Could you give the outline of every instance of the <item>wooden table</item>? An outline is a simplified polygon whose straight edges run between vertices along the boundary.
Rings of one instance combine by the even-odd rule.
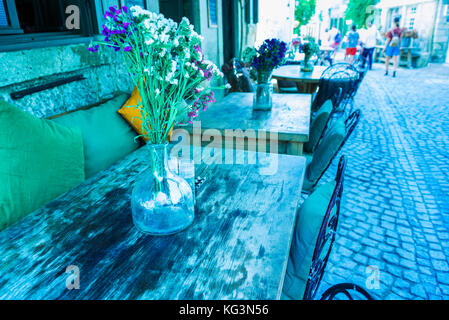
[[[272,77],[273,79],[287,81],[291,81],[295,82],[297,86],[298,92],[311,94],[316,92],[321,75],[327,67],[325,66],[315,66],[312,72],[301,72],[301,66],[295,65],[286,65],[278,68],[274,70]]]
[[[110,168],[93,177],[0,233],[0,299],[255,299],[276,299],[280,296],[303,178],[305,158],[281,155],[272,158],[266,163],[262,161],[268,154],[256,154],[261,160],[258,164],[228,165],[223,164],[195,165],[196,175],[208,178],[196,195],[195,220],[189,228],[175,235],[164,237],[141,235],[133,225],[130,204],[130,196],[134,181],[140,172],[148,167],[148,150],[141,148]],[[66,283],[73,284],[73,271],[66,273],[67,267],[72,265],[79,268],[79,289],[67,290]],[[261,175],[259,169],[277,160],[278,170],[275,175]]]
[[[232,93],[220,101],[209,106],[206,111],[202,112],[193,126],[178,127],[173,133],[173,141],[178,141],[176,136],[189,136],[189,143],[197,146],[202,145],[214,146],[226,148],[238,149],[294,155],[302,155],[302,146],[309,138],[311,103],[311,94],[273,94],[273,106],[271,111],[253,111],[253,93]],[[235,129],[244,131],[240,136]],[[218,138],[211,139],[211,135]],[[185,134],[181,133],[185,130]]]

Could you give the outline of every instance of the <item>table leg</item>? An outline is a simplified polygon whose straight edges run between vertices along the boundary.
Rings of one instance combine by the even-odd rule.
[[[287,147],[286,154],[291,155],[301,156],[303,152],[303,143],[301,142],[289,142],[287,145]]]
[[[274,92],[277,93],[279,93],[279,88],[278,81],[276,78],[275,81],[273,81]]]

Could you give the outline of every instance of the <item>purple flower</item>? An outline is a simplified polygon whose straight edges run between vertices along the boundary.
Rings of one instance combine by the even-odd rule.
[[[99,48],[99,45],[95,45],[93,46],[89,46],[88,50],[92,52],[97,52]]]
[[[126,52],[128,52],[132,50],[132,47],[130,46],[125,46],[123,50]]]

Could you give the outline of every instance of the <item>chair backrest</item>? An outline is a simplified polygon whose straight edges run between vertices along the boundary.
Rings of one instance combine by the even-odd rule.
[[[318,90],[317,94],[312,104],[312,110],[315,111],[328,99],[335,94],[335,90],[339,87],[343,88],[343,95],[340,97],[344,100],[349,97],[352,93],[354,84],[359,77],[359,73],[356,68],[349,64],[345,63],[338,63],[326,68],[323,72],[319,81]]]
[[[325,215],[318,234],[312,259],[312,263],[307,282],[303,300],[311,300],[315,295],[323,275],[335,238],[340,210],[340,204],[343,192],[344,173],[346,168],[346,161],[345,156],[342,156],[339,162],[337,174],[335,179],[336,185],[334,190]]]
[[[222,66],[222,70],[225,75],[228,82],[231,86],[230,92],[253,92],[254,90],[251,81],[248,69],[236,58],[234,58],[229,61],[229,63]]]
[[[333,286],[327,289],[323,294],[320,300],[344,300],[342,299],[335,299],[339,296],[343,295],[342,296],[350,300],[374,300],[374,298],[363,288],[358,285],[350,283],[342,283]]]
[[[345,136],[343,140],[336,150],[336,151],[331,157],[329,161],[324,168],[320,168],[321,170],[320,174],[318,178],[313,185],[312,189],[315,187],[330,165],[343,146],[354,130],[358,123],[360,118],[361,113],[360,109],[356,109],[345,121]],[[322,146],[324,138],[320,138],[320,144],[317,145],[316,150]],[[328,134],[333,128],[324,132],[324,135]],[[318,154],[318,152],[314,152],[314,157]],[[314,158],[313,159],[309,166],[314,162]]]

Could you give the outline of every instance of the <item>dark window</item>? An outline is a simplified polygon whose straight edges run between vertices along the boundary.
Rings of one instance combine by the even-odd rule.
[[[0,0],[0,51],[12,51],[21,49],[82,42],[89,41],[81,36],[88,36],[98,32],[97,21],[95,18],[95,2],[82,0]],[[79,9],[79,24],[75,24],[75,20],[71,16],[78,13],[75,9],[73,12],[71,6],[75,6]]]
[[[15,3],[18,17],[21,29],[26,33],[60,32],[68,31],[65,25],[66,16],[65,11],[66,6],[71,5],[68,3],[63,3],[67,1],[43,0],[38,1],[30,0],[16,0]],[[72,30],[72,32],[79,32],[79,30]]]

